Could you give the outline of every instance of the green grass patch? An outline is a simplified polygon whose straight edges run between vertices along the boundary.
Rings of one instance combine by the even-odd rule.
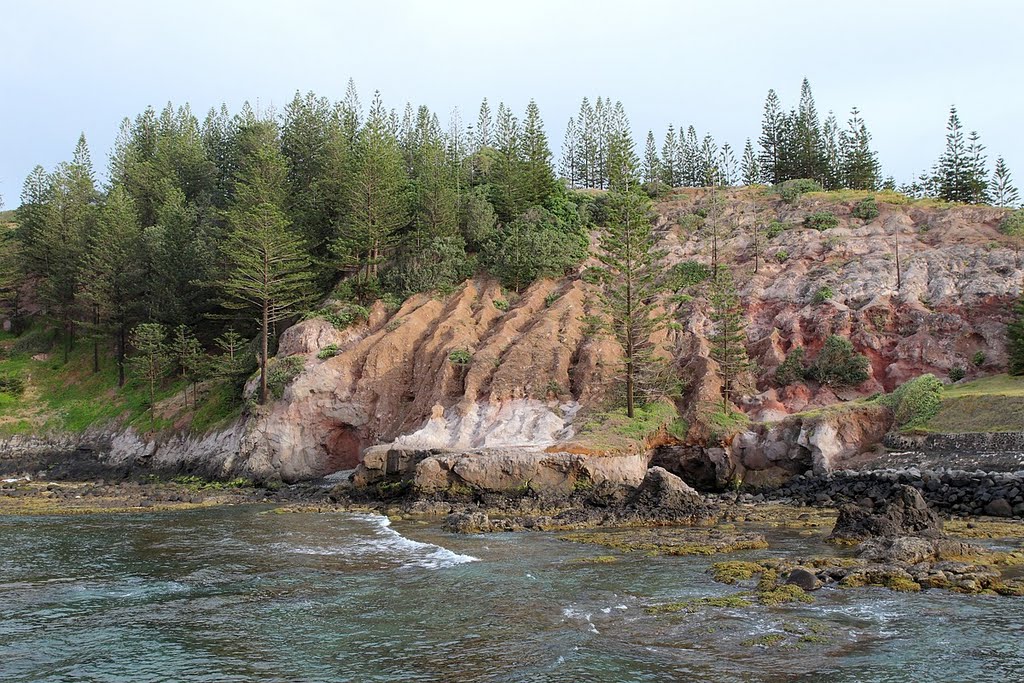
[[[627,416],[624,408],[593,414],[582,425],[576,441],[587,448],[595,450],[612,451],[633,451],[639,448],[644,448],[647,439],[664,428],[674,435],[681,434],[685,438],[686,426],[684,421],[679,420],[675,406],[666,402],[657,402],[644,406],[635,406],[633,419]]]
[[[99,372],[93,372],[93,349],[90,343],[82,341],[73,348],[65,364],[60,343],[54,345],[47,358],[34,361],[34,344],[20,344],[27,335],[30,340],[47,337],[38,329],[31,329],[19,338],[5,340],[6,354],[0,354],[0,375],[16,375],[24,381],[24,390],[17,396],[0,392],[0,435],[57,432],[79,433],[90,427],[118,421],[146,431],[170,427],[188,411],[183,406],[173,414],[150,415],[148,385],[130,381],[123,387],[117,387],[118,370],[110,348],[101,347]],[[241,410],[240,401],[233,401],[223,388],[215,387],[201,403],[197,428],[206,429],[224,421]],[[175,396],[185,388],[184,380],[169,377],[157,389],[155,397],[157,403]]]
[[[941,433],[1002,432],[1024,431],[1024,376],[1014,376],[999,374],[960,384],[945,387],[940,407],[935,415],[919,427],[920,431]]]

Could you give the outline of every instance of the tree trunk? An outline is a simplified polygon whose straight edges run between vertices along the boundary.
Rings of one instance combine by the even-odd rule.
[[[123,321],[119,327],[117,349],[118,381],[118,388],[123,387],[125,383],[125,357],[126,331]]]
[[[265,299],[262,308],[261,348],[260,402],[263,405],[267,402],[267,365],[268,347],[269,325],[269,304]]]
[[[93,373],[100,373],[99,348],[99,341],[98,337],[94,337],[93,350]],[[95,305],[93,313],[94,313],[93,322],[98,330],[99,318],[98,308]]]

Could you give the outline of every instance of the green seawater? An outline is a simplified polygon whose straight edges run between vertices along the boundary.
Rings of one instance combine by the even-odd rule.
[[[909,595],[879,589],[821,590],[812,605],[706,609],[690,614],[647,614],[645,607],[689,598],[730,594],[740,589],[713,583],[705,572],[715,558],[650,557],[627,553],[614,563],[580,563],[582,559],[609,554],[606,549],[562,541],[557,534],[449,535],[431,525],[408,522],[389,524],[381,516],[352,514],[269,514],[257,505],[131,515],[0,518],[0,680],[4,683],[126,682],[531,681],[1024,681],[1024,599],[958,595],[935,591]],[[730,559],[822,552],[820,541],[792,534],[773,534],[771,550],[732,554]]]

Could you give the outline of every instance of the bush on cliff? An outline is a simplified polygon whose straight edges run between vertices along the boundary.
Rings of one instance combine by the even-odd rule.
[[[810,192],[820,192],[823,188],[819,183],[811,179],[792,179],[775,186],[776,193],[787,203],[791,204],[796,202],[802,194]]]
[[[837,227],[839,223],[837,216],[830,211],[821,211],[808,215],[804,220],[804,226],[819,231],[825,231]]]
[[[865,221],[870,221],[879,216],[879,209],[874,196],[869,196],[858,203],[854,208],[852,212],[853,216]]]
[[[868,372],[869,362],[867,357],[856,352],[851,342],[847,339],[836,335],[827,338],[824,345],[807,372],[808,377],[826,386],[839,387],[855,386],[867,380],[869,376]]]
[[[803,347],[794,347],[786,356],[784,360],[777,368],[775,372],[775,382],[781,386],[786,386],[797,382],[803,380],[806,372],[803,364],[805,352]]]
[[[942,400],[943,385],[933,374],[925,374],[902,384],[893,392],[880,398],[879,402],[892,410],[894,415],[894,426],[904,430],[922,427],[939,412]]]

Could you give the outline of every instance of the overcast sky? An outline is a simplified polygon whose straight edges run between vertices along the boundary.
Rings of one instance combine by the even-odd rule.
[[[520,115],[531,96],[538,102],[556,155],[568,120],[584,96],[606,95],[623,101],[639,143],[651,128],[660,142],[668,123],[692,125],[741,150],[747,136],[756,140],[765,93],[774,86],[787,107],[795,105],[802,77],[810,78],[821,116],[832,109],[843,122],[852,104],[862,109],[886,172],[902,182],[930,165],[941,151],[948,107],[955,102],[967,129],[978,129],[993,161],[1001,153],[1024,186],[1024,143],[1021,134],[1024,92],[1019,86],[1024,50],[1021,32],[1024,4],[1014,0],[824,1],[548,1],[464,2],[374,0],[370,2],[290,1],[63,2],[0,0],[0,193],[8,209],[17,205],[23,179],[36,163],[49,169],[70,156],[79,132],[85,132],[101,175],[120,120],[153,105],[190,103],[201,119],[209,107],[225,101],[233,111],[245,100],[280,107],[299,89],[341,99],[348,77],[354,77],[365,104],[378,88],[389,106],[427,104],[445,119],[452,107],[459,107],[465,120],[475,120],[481,97],[505,101]]]

